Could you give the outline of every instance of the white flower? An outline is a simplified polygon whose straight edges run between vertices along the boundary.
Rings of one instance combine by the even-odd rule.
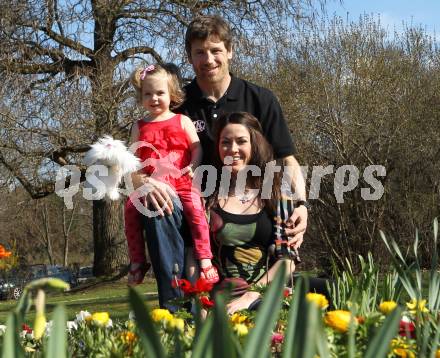
[[[113,326],[113,324],[111,319],[109,319],[105,327],[108,328],[114,327]]]
[[[76,316],[75,321],[77,322],[81,322],[85,321],[86,317],[88,317],[92,315],[87,311],[80,311]]]
[[[0,335],[3,335],[5,333],[6,329],[6,325],[0,325]]]
[[[20,338],[25,339],[29,339],[29,340],[34,338],[33,330],[31,333],[29,333],[25,330],[23,330],[20,334]]]
[[[128,317],[129,320],[135,320],[135,315],[134,311],[130,311]]]
[[[76,330],[78,329],[78,325],[76,321],[67,321],[66,323],[67,329],[69,332],[69,334],[72,330]]]
[[[410,318],[408,316],[404,315],[403,315],[401,319],[401,321],[408,323],[412,322]]]

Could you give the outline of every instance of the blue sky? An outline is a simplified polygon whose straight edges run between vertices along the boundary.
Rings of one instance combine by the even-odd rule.
[[[344,0],[342,4],[337,0],[327,0],[326,8],[329,16],[335,14],[340,16],[346,20],[348,12],[348,21],[357,21],[362,14],[374,15],[375,17],[380,16],[381,22],[385,28],[391,32],[395,30],[399,32],[403,29],[402,22],[416,26],[422,26],[428,34],[432,35],[436,34],[437,40],[440,36],[440,0]]]

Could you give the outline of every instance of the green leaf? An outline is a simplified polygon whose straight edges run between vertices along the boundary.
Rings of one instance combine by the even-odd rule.
[[[295,283],[295,290],[290,303],[290,307],[288,315],[288,323],[287,328],[285,332],[283,348],[283,357],[285,358],[293,356],[293,350],[297,340],[295,339],[297,334],[296,330],[298,322],[298,314],[301,301],[304,299],[306,293],[304,286],[304,281],[302,277],[299,277]]]
[[[284,264],[282,264],[275,276],[274,280],[270,284],[270,286],[266,293],[262,304],[258,311],[256,319],[255,326],[250,333],[246,341],[243,357],[246,358],[254,358],[254,357],[267,355],[269,348],[269,340],[282,303],[281,297],[282,298],[286,272],[286,268]]]
[[[135,318],[145,353],[146,356],[153,358],[165,358],[165,353],[163,347],[157,334],[155,325],[150,315],[150,311],[148,307],[146,307],[138,293],[134,289],[130,287],[129,290],[129,295],[130,305],[133,310],[135,314]]]
[[[181,339],[180,337],[180,333],[178,329],[175,329],[174,334],[174,350],[173,357],[182,357],[184,356],[183,352]]]
[[[32,301],[31,296],[26,286],[23,290],[22,294],[15,309],[15,311],[17,314],[18,321],[18,325],[20,325],[24,320],[25,315],[29,310],[32,304]]]
[[[214,319],[214,327],[216,327],[216,334],[212,336],[214,353],[213,356],[216,358],[230,357],[233,358],[237,356],[234,344],[232,340],[232,334],[228,318],[225,309],[225,302],[223,297],[224,296],[220,294],[215,296]]]
[[[431,351],[429,357],[431,358],[435,358],[436,356],[437,351],[439,343],[440,333],[440,325],[439,323],[435,323],[435,335],[433,340],[432,341]]]
[[[397,334],[399,324],[398,326],[402,310],[400,307],[397,307],[388,315],[383,324],[377,332],[369,343],[364,358],[376,358],[385,357],[389,351],[390,343],[391,339]]]
[[[437,237],[438,233],[438,221],[435,217],[433,224],[433,231],[434,237],[433,250],[431,262],[430,278],[429,282],[428,295],[428,304],[430,310],[438,310],[440,307],[440,275],[437,270],[438,262]]]
[[[412,269],[407,265],[405,260],[397,244],[393,239],[391,243],[393,248],[391,248],[383,232],[381,231],[380,233],[383,241],[385,244],[390,254],[393,265],[396,271],[403,286],[407,292],[411,299],[420,299],[422,293],[417,289],[418,285],[411,274]],[[396,258],[398,256],[399,260]]]
[[[194,304],[195,311],[194,316],[194,324],[195,328],[194,343],[198,338],[198,336],[202,328],[203,324],[202,316],[201,315],[201,311],[202,309],[200,301],[197,299]]]
[[[349,358],[354,358],[356,355],[356,346],[355,337],[356,327],[355,322],[357,313],[356,309],[356,305],[353,305],[350,310],[350,317],[351,317],[349,325],[348,336],[348,350],[347,348]]]
[[[2,357],[5,358],[17,357],[18,358],[24,357],[24,352],[20,344],[18,334],[19,325],[18,322],[18,316],[16,312],[13,312],[8,315],[6,326],[7,326],[5,334],[3,341],[3,346]]]
[[[194,347],[192,353],[192,358],[209,358],[213,356],[213,344],[212,337],[213,317],[211,314],[205,321],[199,333],[195,342]]]
[[[291,306],[288,317],[288,326],[286,330],[283,348],[283,357],[302,357],[306,358],[313,357],[319,348],[321,357],[328,357],[329,353],[327,347],[327,342],[323,332],[320,318],[319,308],[315,305],[307,302],[306,297],[308,290],[308,279],[301,277],[295,282],[295,291],[292,299]]]
[[[426,321],[423,326],[419,322],[416,327],[417,330],[418,327],[418,331],[416,330],[417,340],[418,342],[419,351],[418,353],[420,357],[425,357],[427,356],[428,344],[428,340],[430,340],[430,323]],[[421,344],[419,343],[420,341],[421,339]],[[421,334],[418,333],[420,332]]]
[[[67,342],[66,319],[66,312],[64,306],[57,306],[54,311],[53,316],[53,327],[49,336],[48,345],[47,358],[62,358],[67,357]]]

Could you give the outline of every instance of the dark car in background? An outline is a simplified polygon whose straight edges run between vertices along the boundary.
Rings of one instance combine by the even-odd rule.
[[[70,284],[71,287],[76,286],[78,282],[74,274],[68,268],[56,265],[36,264],[38,265],[23,266],[16,269],[13,269],[8,272],[2,274],[0,278],[0,299],[19,299],[27,283],[37,279],[49,277],[58,278]]]
[[[83,266],[85,267],[80,267],[77,278],[78,284],[80,284],[86,282],[95,278],[93,274],[93,267],[91,266]]]

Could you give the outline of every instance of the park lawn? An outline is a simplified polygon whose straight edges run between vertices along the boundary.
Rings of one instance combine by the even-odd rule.
[[[127,320],[129,312],[128,291],[126,280],[121,281],[111,282],[91,283],[75,288],[71,291],[63,293],[48,293],[46,307],[47,319],[51,320],[51,314],[57,304],[61,304],[65,306],[67,312],[68,320],[73,320],[76,314],[82,310],[86,310],[92,313],[107,311],[112,319]],[[155,280],[151,278],[147,278],[142,285],[137,285],[136,290],[148,303],[150,307],[158,307],[157,294]],[[14,299],[6,301],[0,301],[0,324],[6,324],[8,313],[14,309],[17,303]],[[34,310],[32,306],[30,311],[26,316],[25,320],[27,324],[33,325],[34,317]]]

